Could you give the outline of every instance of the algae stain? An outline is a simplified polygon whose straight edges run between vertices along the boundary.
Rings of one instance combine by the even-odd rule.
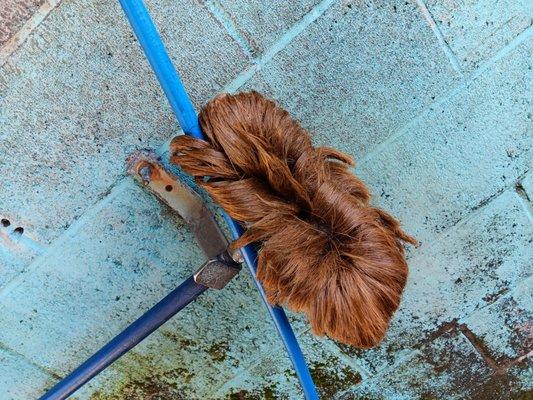
[[[177,367],[170,369],[163,369],[158,364],[158,360],[152,357],[141,355],[131,352],[123,359],[118,361],[114,366],[115,371],[122,377],[118,382],[114,383],[112,388],[108,390],[100,389],[96,391],[91,395],[90,400],[166,400],[170,399],[177,400],[185,399],[183,396],[183,387],[179,385],[185,383],[190,383],[194,377],[193,373],[182,367]]]
[[[106,393],[96,392],[89,398],[92,400],[121,400],[125,399],[132,400],[162,400],[175,399],[177,400],[184,399],[173,384],[160,380],[156,377],[147,377],[146,379],[140,380],[132,380],[122,384],[112,393]]]
[[[208,351],[211,357],[214,361],[221,362],[225,361],[227,357],[227,353],[229,350],[229,346],[227,342],[219,342],[221,343],[216,343],[212,345]]]
[[[265,387],[259,390],[255,390],[251,392],[246,390],[241,390],[237,392],[232,393],[226,396],[226,400],[275,400],[280,399],[276,393],[276,384],[269,386]]]
[[[133,379],[127,379],[126,381],[118,383],[111,393],[108,392],[104,393],[100,390],[96,391],[91,395],[90,400],[122,400],[126,399],[131,400],[169,400],[167,399],[179,400],[184,399],[182,392],[176,382],[176,374],[182,374],[183,371],[174,370],[163,373],[154,373],[141,378]]]
[[[330,367],[333,366],[338,365],[338,362],[333,362],[325,363],[319,362],[314,364],[310,369],[311,374],[319,392],[320,392],[322,398],[333,398],[334,395],[341,391],[345,390],[358,384],[361,382],[361,375],[348,367],[344,367],[339,370]]]

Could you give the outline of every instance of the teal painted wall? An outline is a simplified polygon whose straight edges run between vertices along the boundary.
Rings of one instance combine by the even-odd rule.
[[[275,98],[313,132],[316,144],[335,146],[355,156],[357,172],[373,190],[374,202],[398,216],[406,230],[421,239],[421,247],[409,250],[410,276],[404,299],[385,341],[377,348],[362,352],[310,334],[302,316],[290,315],[324,399],[492,399],[525,398],[531,395],[532,267],[533,251],[532,206],[533,192],[531,116],[532,84],[531,64],[533,7],[528,1],[495,0],[337,1],[149,0],[148,5],[197,108],[218,92],[257,89]],[[170,138],[181,132],[115,0],[42,1],[40,10],[7,14],[14,35],[0,47],[0,243],[0,399],[34,399],[171,290],[202,263],[202,255],[184,224],[125,175],[125,157],[140,146],[164,150]],[[223,291],[207,293],[76,395],[77,399],[301,399],[298,382],[249,276],[244,272]]]

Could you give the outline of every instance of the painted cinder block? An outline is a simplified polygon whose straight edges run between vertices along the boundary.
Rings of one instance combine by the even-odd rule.
[[[128,179],[114,189],[99,210],[84,215],[84,219],[69,229],[47,254],[36,261],[27,272],[20,276],[0,294],[0,334],[0,340],[35,363],[62,376],[69,372],[167,294],[205,261],[188,228],[149,194]],[[176,374],[175,381],[192,393],[205,391],[220,386],[238,370],[247,366],[279,344],[279,338],[246,269],[222,291],[209,291],[160,329],[160,345],[154,338],[151,348],[144,353],[137,351],[137,357],[151,361],[150,368],[137,363],[135,356],[122,368],[128,371],[150,371],[162,374],[173,365],[180,365],[182,373]],[[296,323],[295,330],[304,329]],[[184,379],[190,375],[196,379]]]
[[[444,39],[457,58],[461,68],[468,72],[477,67],[514,39],[519,34],[531,25],[533,14],[533,7],[528,0],[483,0],[479,1],[459,0],[426,0],[425,2]]]
[[[262,53],[275,42],[281,36],[296,23],[318,3],[318,0],[300,0],[288,2],[284,1],[275,2],[236,0],[217,0],[224,11],[231,17],[236,27],[246,39],[253,50],[258,54]]]
[[[247,87],[257,87],[276,99],[312,132],[316,143],[339,148],[359,159],[418,114],[436,98],[444,94],[456,81],[457,75],[447,60],[430,28],[420,16],[416,5],[404,2],[377,1],[375,5],[367,5],[362,2],[339,2],[335,4],[275,56],[249,83]]]
[[[266,355],[245,371],[237,375],[230,381],[211,394],[210,398],[216,399],[251,398],[258,398],[293,399],[302,398],[303,394],[289,359],[285,356],[284,349],[280,346],[276,346]],[[349,363],[338,350],[328,340],[316,338],[307,331],[299,335],[299,341],[308,362],[310,372],[315,382],[321,398],[331,399],[348,389],[360,384],[362,378],[360,372]]]
[[[444,326],[465,320],[474,312],[495,302],[506,293],[523,282],[532,272],[533,250],[530,245],[533,235],[531,224],[516,193],[510,189],[460,224],[451,229],[437,241],[410,259],[410,275],[400,307],[391,324],[386,340],[379,347],[364,351],[342,346],[343,350],[372,375],[395,363]],[[486,329],[507,329],[503,326],[490,327],[488,319]]]
[[[483,382],[472,391],[469,398],[471,400],[502,400],[517,399],[515,400],[530,399],[533,395],[533,383],[531,379],[533,375],[533,357],[528,357],[512,365],[507,369],[498,373],[493,374],[490,378]]]
[[[390,399],[450,399],[462,399],[469,398],[470,393],[477,384],[488,377],[493,372],[472,345],[462,334],[455,330],[451,330],[441,335],[421,348],[396,366],[341,397],[343,400],[363,398]]]
[[[202,262],[202,257],[191,234],[179,220],[158,204],[156,200],[128,180],[116,188],[108,197],[107,203],[100,210],[85,216],[86,220],[71,228],[63,239],[0,293],[0,318],[1,322],[0,341],[37,363],[61,375],[67,372],[120,331],[130,322],[163,297]]]
[[[500,365],[504,366],[513,361],[528,354],[531,349],[533,322],[533,278],[529,278],[511,292],[493,304],[477,310],[463,321],[480,341],[493,359]]]
[[[532,160],[531,143],[531,125],[528,114],[531,97],[531,86],[526,73],[531,66],[532,41],[527,39],[505,57],[498,60],[482,74],[441,102],[433,106],[423,115],[415,120],[389,143],[363,160],[356,171],[369,186],[376,197],[377,203],[397,216],[407,230],[418,238],[423,246],[504,189],[515,185],[517,181],[530,168]]]
[[[20,29],[45,0],[5,0],[2,4],[2,9],[0,13],[0,49],[8,43],[8,42]]]
[[[41,369],[27,361],[22,357],[7,350],[2,348],[0,344],[0,397],[4,400],[17,400],[37,398],[38,394],[45,388],[51,386],[53,378]]]
[[[117,1],[64,2],[52,12],[0,70],[0,168],[2,176],[10,178],[3,181],[0,193],[0,212],[23,224],[26,234],[41,244],[50,243],[91,206],[101,199],[125,170],[124,158],[137,147],[157,147],[178,132],[179,127],[117,2]],[[202,4],[195,1],[178,2],[148,2],[171,50],[171,54],[196,105],[205,101],[248,64],[246,56]]]

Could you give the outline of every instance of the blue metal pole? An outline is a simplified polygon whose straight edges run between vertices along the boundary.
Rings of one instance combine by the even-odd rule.
[[[66,377],[59,382],[38,400],[61,400],[65,399],[103,370],[143,340],[206,290],[207,287],[197,284],[191,276],[153,307],[139,318]]]
[[[248,245],[241,249],[245,262],[249,269],[254,279],[256,286],[260,293],[264,303],[268,310],[271,317],[286,348],[297,375],[300,382],[306,399],[319,399],[314,383],[310,374],[304,357],[284,310],[280,307],[270,305],[266,299],[266,294],[262,286],[256,277],[257,261],[257,251],[252,245]],[[235,240],[243,234],[242,226],[227,215],[223,214],[226,221]]]
[[[169,57],[152,20],[143,2],[136,0],[119,0],[122,7],[145,54],[162,88],[181,127],[186,134],[200,139],[205,138],[199,125],[197,116],[191,101]]]
[[[141,45],[144,52],[158,79],[183,130],[187,134],[197,138],[204,139],[194,108],[172,63],[167,53],[155,26],[142,0],[119,0],[126,15]],[[245,261],[254,279],[255,283],[281,337],[300,381],[306,399],[318,399],[319,397],[310,374],[303,355],[289,322],[282,308],[271,306],[266,299],[265,292],[256,277],[257,261],[257,254],[253,246],[246,246],[242,250]],[[238,238],[242,233],[242,229],[239,223],[224,215],[234,238]]]

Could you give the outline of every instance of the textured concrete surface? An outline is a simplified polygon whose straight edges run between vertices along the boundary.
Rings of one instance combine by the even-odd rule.
[[[379,198],[380,204],[398,215],[408,230],[419,237],[423,241],[428,240],[456,223],[469,213],[480,207],[505,188],[514,185],[531,167],[531,118],[529,114],[532,89],[530,76],[525,73],[531,66],[531,41],[526,40],[473,78],[467,80],[459,87],[432,105],[423,113],[361,162],[359,172]]]
[[[22,27],[27,20],[35,13],[39,6],[43,4],[46,0],[4,0],[2,3],[2,7],[0,10],[0,46],[4,46]]]
[[[314,142],[342,148],[358,160],[356,171],[373,190],[375,203],[396,214],[407,230],[421,241],[420,248],[409,248],[410,275],[404,298],[385,341],[374,349],[361,351],[310,334],[302,316],[290,316],[323,399],[525,399],[533,396],[532,343],[533,196],[531,99],[532,6],[526,1],[478,0],[347,1],[337,0],[281,2],[216,0],[164,1],[147,2],[197,107],[219,91],[254,88],[273,96],[314,133]],[[180,130],[115,0],[65,0],[37,10],[39,2],[8,1],[1,4],[0,79],[0,327],[0,399],[34,399],[171,290],[204,260],[190,232],[180,220],[125,175],[124,159],[134,148],[160,148]],[[207,293],[76,394],[76,399],[294,399],[302,397],[295,374],[246,270],[223,291]],[[4,45],[13,36],[21,38],[15,47]]]
[[[526,0],[504,0],[491,2],[462,0],[418,0],[422,3],[425,3],[440,32],[463,71],[468,72],[474,69],[487,60],[493,53],[502,48],[514,39],[518,34],[531,25],[532,20],[533,6],[531,2]]]
[[[118,2],[110,0],[102,2],[63,2],[36,30],[20,50],[16,51],[0,73],[0,118],[2,125],[0,140],[5,151],[0,162],[3,174],[11,177],[3,186],[0,201],[5,217],[23,226],[30,237],[44,245],[49,244],[92,205],[105,196],[106,191],[124,174],[124,158],[139,146],[157,147],[165,140],[178,132],[174,119],[127,23],[122,16]],[[172,31],[163,30],[175,61],[183,72],[184,79],[197,105],[214,94],[241,69],[247,66],[246,56],[201,5],[195,2],[183,3],[179,13],[171,12],[174,2],[151,3],[155,18],[176,29]],[[199,36],[185,33],[201,30],[209,42]]]
[[[215,10],[215,15],[220,15],[221,20],[227,20],[232,24],[236,31],[240,33],[254,55],[258,55],[262,53],[278,39],[289,27],[297,22],[316,5],[320,2],[316,0],[307,0],[268,2],[258,2],[227,0],[219,0],[218,14]],[[207,2],[216,5],[216,1]]]
[[[389,1],[378,1],[375,5],[346,2],[339,2],[332,5],[323,16],[312,24],[260,71],[248,86],[257,87],[274,97],[297,116],[315,135],[317,143],[331,145],[353,154],[357,159],[361,157],[418,114],[456,81],[457,75],[448,62],[431,30],[420,16],[415,4],[402,2],[392,6]]]
[[[29,399],[36,398],[42,392],[42,388],[52,384],[57,377],[43,371],[41,366],[34,365],[26,359],[5,349],[0,347],[0,386],[3,398],[22,399]]]
[[[396,365],[393,372],[378,377],[379,384],[372,382],[368,384],[363,384],[356,388],[354,393],[348,393],[340,398],[346,399],[357,398],[384,398],[407,399],[416,398],[427,399],[438,399],[445,393],[445,398],[468,398],[478,382],[490,375],[491,369],[487,366],[482,357],[462,334],[455,329],[445,333],[426,344]]]

